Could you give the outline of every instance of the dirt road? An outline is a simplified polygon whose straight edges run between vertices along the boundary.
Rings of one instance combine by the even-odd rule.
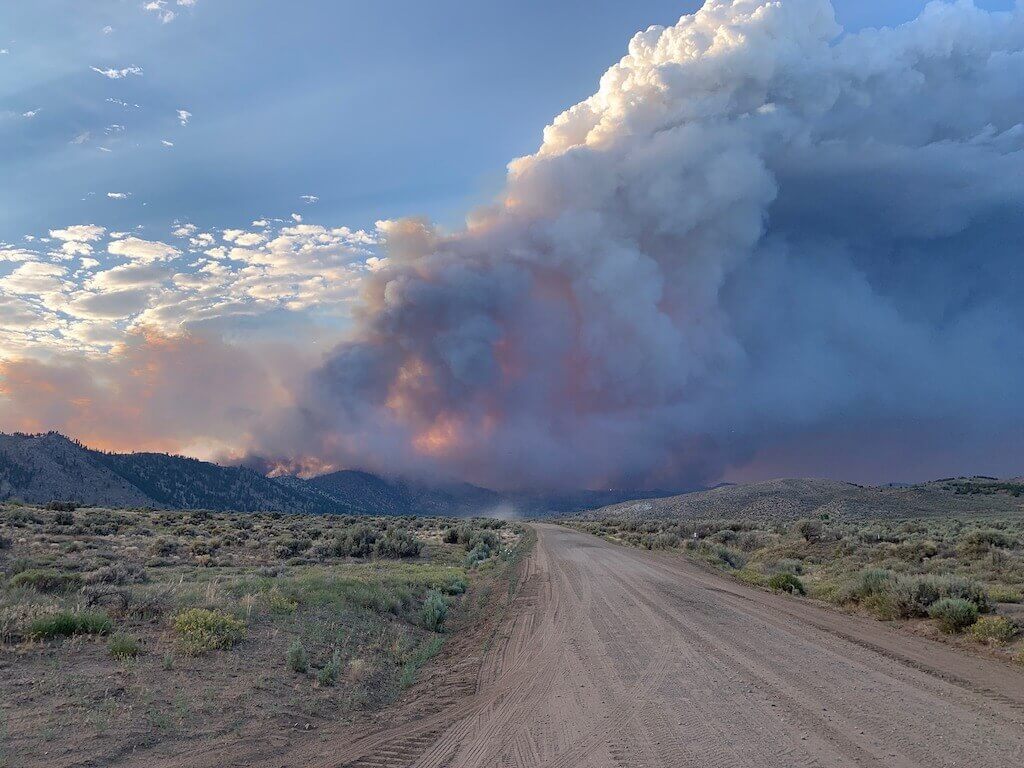
[[[999,662],[973,657],[930,640],[903,635],[879,623],[845,616],[787,596],[771,595],[739,585],[672,556],[640,552],[554,526],[541,525],[523,589],[504,630],[485,656],[476,691],[430,716],[338,746],[315,763],[326,766],[547,767],[736,766],[792,768],[799,766],[1024,766],[1024,673]]]

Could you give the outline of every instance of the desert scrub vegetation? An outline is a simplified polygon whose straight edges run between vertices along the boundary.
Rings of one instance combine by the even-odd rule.
[[[52,509],[0,504],[0,709],[7,718],[9,753],[70,758],[108,764],[118,755],[177,740],[187,744],[228,734],[256,738],[303,723],[343,720],[383,706],[416,680],[419,668],[439,651],[447,634],[458,630],[464,600],[478,601],[477,582],[487,591],[523,538],[524,529],[512,523],[487,519],[329,516],[83,508],[67,505]]]
[[[179,613],[173,618],[172,627],[177,634],[181,649],[187,654],[196,655],[215,650],[230,648],[243,638],[245,630],[244,622],[220,611],[201,608],[190,608]]]
[[[1017,517],[974,516],[970,518],[874,519],[836,519],[824,514],[819,518],[794,520],[732,520],[613,517],[566,521],[569,525],[619,543],[654,550],[677,550],[750,584],[777,591],[816,598],[884,620],[914,622],[918,628],[979,641],[1006,659],[1024,652],[1020,629],[1024,624],[1024,520]]]

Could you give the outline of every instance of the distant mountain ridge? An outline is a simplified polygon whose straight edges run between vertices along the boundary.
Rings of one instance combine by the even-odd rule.
[[[1001,514],[1024,514],[1024,484],[1019,480],[1003,481],[983,475],[963,478],[951,478],[916,484],[892,483],[882,486],[866,486],[825,479],[779,479],[744,485],[729,485],[687,494],[618,503],[590,511],[584,516],[591,518],[626,516],[638,518],[653,517],[756,519],[791,519],[825,516],[832,518],[879,518],[900,519],[946,515]]]
[[[17,499],[42,505],[51,501],[72,501],[97,506],[166,508],[171,509],[198,508],[221,510],[382,515],[454,515],[495,514],[512,510],[521,514],[539,514],[577,511],[633,498],[663,494],[628,491],[584,491],[547,494],[505,494],[464,483],[434,484],[387,478],[356,470],[344,470],[309,479],[292,476],[270,477],[247,467],[223,466],[186,457],[157,453],[109,453],[93,450],[61,434],[54,432],[37,435],[0,433],[0,500]]]

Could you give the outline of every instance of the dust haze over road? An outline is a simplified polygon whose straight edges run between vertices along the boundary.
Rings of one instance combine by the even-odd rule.
[[[764,768],[803,766],[1012,766],[1024,762],[1024,673],[1004,664],[965,654],[935,642],[898,633],[886,626],[744,587],[674,557],[629,549],[555,526],[537,525],[538,543],[526,567],[525,581],[502,630],[485,654],[475,692],[434,713],[393,728],[336,744],[307,763],[322,766],[514,767],[753,766]]]

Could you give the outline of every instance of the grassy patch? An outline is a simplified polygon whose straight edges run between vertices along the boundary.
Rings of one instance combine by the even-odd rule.
[[[436,636],[425,641],[418,647],[413,655],[402,667],[399,684],[403,689],[411,686],[415,681],[417,673],[422,666],[439,652],[443,646],[444,637]]]
[[[17,573],[10,578],[10,587],[28,587],[44,593],[68,592],[79,588],[82,582],[81,575],[74,573],[66,573],[51,569],[30,568]]]
[[[103,613],[86,611],[81,612],[67,611],[63,611],[32,620],[28,625],[26,634],[30,639],[39,640],[51,639],[76,635],[96,635],[108,633],[112,629],[113,624],[109,617]]]
[[[112,657],[116,659],[123,660],[131,659],[139,656],[142,652],[142,647],[139,641],[135,638],[129,635],[121,633],[117,633],[111,637],[108,643],[108,649]]]

